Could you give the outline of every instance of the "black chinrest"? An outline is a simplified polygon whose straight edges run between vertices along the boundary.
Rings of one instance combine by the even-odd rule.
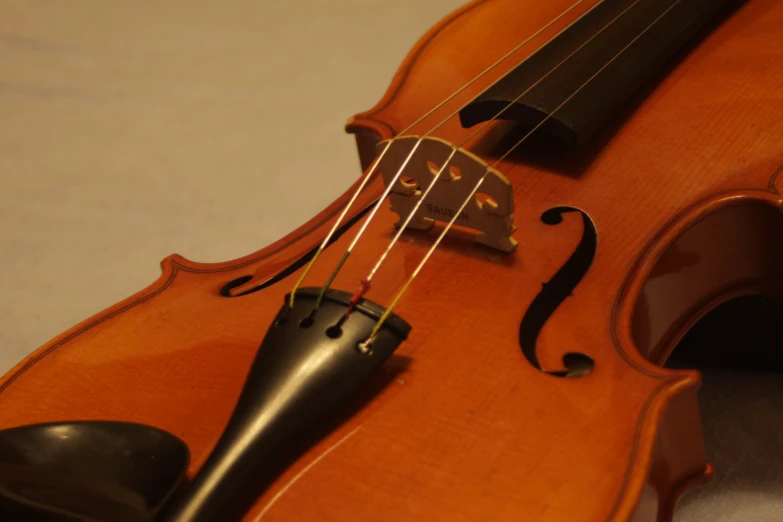
[[[189,451],[184,442],[169,433],[149,426],[126,422],[83,421],[30,425],[0,431],[0,520],[18,522],[150,522],[184,477],[189,461]]]

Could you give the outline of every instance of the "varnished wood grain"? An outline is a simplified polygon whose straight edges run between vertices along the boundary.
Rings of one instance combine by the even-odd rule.
[[[783,279],[780,263],[751,262],[779,256],[783,153],[783,59],[783,7],[773,0],[749,0],[728,17],[575,158],[542,160],[520,153],[497,167],[514,184],[518,248],[509,256],[477,246],[465,232],[449,236],[400,305],[397,313],[413,321],[413,334],[379,379],[388,383],[336,430],[293,465],[260,499],[246,519],[283,520],[439,520],[642,521],[666,519],[681,488],[711,473],[704,457],[695,398],[698,374],[658,368],[674,341],[693,320],[728,297],[750,291],[777,292]],[[280,270],[319,242],[347,195],[288,237],[256,253],[234,261],[204,266],[174,255],[163,262],[163,274],[155,284],[63,334],[25,360],[0,381],[0,427],[59,419],[108,418],[150,423],[183,437],[193,452],[192,472],[200,466],[224,425],[260,339],[297,274],[265,290],[234,299],[219,296],[220,287],[237,276],[254,275],[259,281]],[[375,108],[352,119],[349,130],[363,133],[362,144],[391,137],[568,5],[560,0],[539,4],[506,0],[484,0],[469,5],[426,34],[401,67],[387,94]],[[537,350],[544,369],[559,370],[563,353],[581,350],[597,364],[589,377],[564,380],[545,375],[531,367],[521,354],[517,339],[519,322],[534,297],[572,252],[583,232],[576,216],[555,227],[542,224],[538,216],[559,204],[581,208],[593,219],[599,235],[595,260],[585,278],[544,327]],[[429,246],[437,231],[408,233],[377,277],[370,298],[387,304]],[[334,286],[353,290],[393,234],[394,213],[381,211]],[[324,254],[306,283],[322,283],[352,236],[350,231]],[[692,302],[671,314],[640,303],[663,285],[662,303],[685,296]],[[662,317],[662,341],[641,346],[649,322]],[[732,234],[710,226],[739,207]],[[454,123],[437,135],[457,143],[469,132]],[[679,266],[673,254],[679,246],[696,253],[697,261]],[[379,179],[361,197],[365,205],[381,192]],[[741,237],[742,252],[735,263],[726,258]],[[478,139],[471,149],[491,158],[493,153]],[[433,121],[463,101],[458,98],[433,116]]]

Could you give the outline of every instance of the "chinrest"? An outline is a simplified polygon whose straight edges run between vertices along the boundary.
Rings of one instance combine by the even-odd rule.
[[[83,421],[29,425],[0,431],[0,519],[18,522],[150,522],[186,474],[190,451],[182,440],[166,432],[146,425],[124,422],[96,421]]]

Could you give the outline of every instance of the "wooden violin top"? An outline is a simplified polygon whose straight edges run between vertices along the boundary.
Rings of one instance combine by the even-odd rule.
[[[291,466],[256,502],[246,520],[449,520],[640,521],[670,511],[681,489],[709,474],[695,402],[699,374],[659,368],[686,329],[717,303],[750,292],[779,293],[782,282],[781,220],[783,93],[783,9],[773,0],[751,0],[734,6],[581,151],[568,157],[524,151],[497,166],[514,186],[517,249],[509,255],[477,246],[464,230],[448,235],[396,311],[414,326],[409,340],[344,413],[344,422]],[[343,171],[330,162],[317,125],[303,126],[291,114],[340,119],[360,107],[350,90],[366,76],[359,68],[331,101],[256,99],[257,82],[288,82],[285,76],[251,74],[253,55],[232,55],[242,66],[227,62],[218,38],[204,40],[200,67],[155,59],[155,33],[194,38],[171,12],[151,26],[102,10],[108,26],[117,17],[129,20],[124,33],[93,29],[51,47],[25,12],[12,12],[31,37],[10,37],[19,72],[20,85],[11,90],[15,134],[7,133],[15,191],[35,202],[33,211],[5,210],[16,219],[45,223],[53,239],[80,247],[97,241],[78,230],[84,220],[96,231],[162,250],[198,251],[190,242],[177,243],[187,227],[238,259],[205,264],[168,256],[157,282],[56,337],[0,379],[0,428],[51,420],[112,419],[149,423],[183,438],[192,451],[191,473],[199,468],[225,425],[257,347],[298,272],[262,290],[233,298],[219,294],[230,282],[251,277],[248,288],[280,273],[319,243],[350,194],[338,196],[359,171]],[[348,129],[389,139],[528,33],[532,33],[569,4],[485,0],[459,10],[421,37],[376,108],[352,118]],[[36,310],[60,331],[73,324],[69,302],[82,318],[149,278],[150,272],[124,270],[117,250],[83,260],[50,254],[54,262],[36,261],[12,274],[30,274],[12,293],[38,296]],[[414,9],[419,26],[353,27],[321,65],[324,69],[348,56],[380,68],[372,56],[404,31],[413,39],[448,9],[436,4]],[[411,232],[390,255],[368,297],[387,305],[431,244],[436,232]],[[333,286],[352,292],[394,234],[395,215],[384,206]],[[594,252],[571,295],[541,319],[528,315],[534,302],[592,231]],[[263,41],[247,20],[264,20],[268,34],[285,39],[273,16],[248,7],[220,21],[231,45]],[[530,362],[531,348],[543,370],[562,370],[564,353],[586,353],[596,364],[587,376],[569,379],[547,375]],[[353,235],[351,229],[326,251],[307,279],[314,286],[325,280]],[[111,201],[87,200],[91,184],[116,183],[121,189]],[[315,44],[284,40],[293,47],[269,56],[271,62],[314,52]],[[112,53],[128,57],[116,80],[91,89],[89,77],[113,77]],[[16,305],[7,322],[17,340],[37,323],[20,321]],[[469,132],[450,122],[437,135],[456,144]],[[384,188],[377,179],[358,200],[357,210],[369,205]],[[142,185],[146,194],[170,194],[165,204],[124,195]],[[304,225],[285,238],[242,258],[295,223]],[[94,287],[106,287],[105,303],[83,303]],[[36,172],[57,172],[51,157],[72,177],[38,179]],[[199,24],[215,24],[214,9],[188,15]],[[225,75],[233,81],[201,93],[198,86]],[[121,229],[101,216],[130,211]],[[563,207],[561,224],[543,222],[541,216]],[[526,316],[535,336],[523,341],[520,327]],[[365,106],[384,91],[383,81],[377,80]],[[344,165],[356,162],[343,139]],[[106,120],[100,103],[114,107],[114,118]],[[317,83],[319,68],[302,71]],[[47,198],[69,204],[46,209]],[[313,205],[327,208],[310,221]],[[64,62],[68,75],[48,68]],[[366,159],[372,139],[361,140]],[[32,83],[42,69],[52,75]],[[122,55],[129,40],[139,46]],[[51,20],[71,15],[50,11]],[[237,98],[221,106],[209,101]],[[259,224],[265,218],[281,228]],[[153,221],[154,230],[136,222]]]

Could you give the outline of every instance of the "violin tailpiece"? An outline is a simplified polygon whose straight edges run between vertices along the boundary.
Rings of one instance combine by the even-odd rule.
[[[382,307],[365,299],[360,300],[346,319],[344,317],[351,303],[351,294],[335,290],[327,291],[319,307],[315,308],[321,288],[301,288],[296,293],[293,307],[289,308],[288,297],[269,329],[254,360],[234,412],[215,449],[186,489],[167,506],[161,520],[167,522],[198,522],[239,520],[248,506],[287,464],[306,448],[309,438],[328,414],[337,407],[389,357],[410,332],[409,324],[394,314],[387,319],[375,338],[370,352],[361,352],[358,344],[367,340],[384,311]]]

